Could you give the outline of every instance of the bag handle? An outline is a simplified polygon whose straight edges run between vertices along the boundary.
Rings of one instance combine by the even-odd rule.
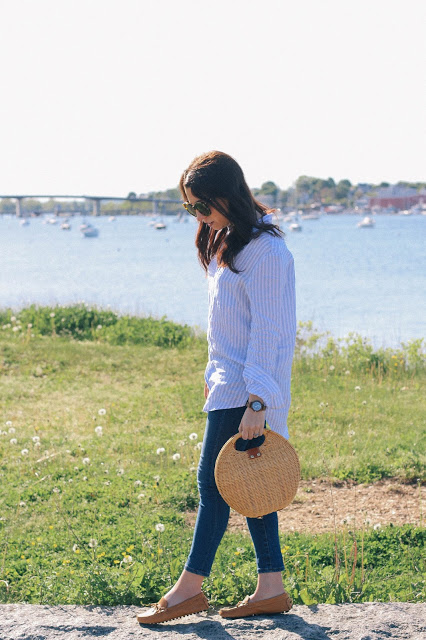
[[[266,429],[263,434],[250,440],[244,440],[239,433],[233,436],[232,441],[235,450],[242,452],[248,452],[252,453],[253,449],[259,449],[265,440],[266,435],[265,437]],[[256,454],[254,457],[258,457]]]

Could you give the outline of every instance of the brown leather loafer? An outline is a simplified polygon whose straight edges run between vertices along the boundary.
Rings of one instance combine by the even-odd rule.
[[[291,598],[288,593],[284,592],[284,593],[274,597],[253,602],[250,601],[250,597],[248,596],[234,607],[227,607],[219,610],[219,614],[225,618],[237,618],[255,615],[263,615],[283,613],[289,611],[292,607],[293,603]]]
[[[203,592],[176,605],[169,607],[167,601],[163,596],[158,603],[153,604],[148,610],[138,615],[136,620],[141,624],[155,624],[171,620],[207,610],[210,607],[208,601]]]

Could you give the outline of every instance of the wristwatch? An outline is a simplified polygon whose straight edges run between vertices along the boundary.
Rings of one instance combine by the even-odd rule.
[[[266,409],[267,408],[265,404],[258,400],[255,400],[251,402],[248,400],[246,404],[247,407],[251,408],[254,412],[259,412]]]

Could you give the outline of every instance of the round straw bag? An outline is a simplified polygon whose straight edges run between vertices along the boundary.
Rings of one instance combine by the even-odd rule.
[[[243,451],[237,450],[236,443],[241,437],[239,433],[229,439],[222,448],[217,458],[215,466],[215,478],[218,489],[222,497],[229,506],[239,513],[247,517],[256,518],[284,508],[292,502],[296,494],[300,478],[300,466],[297,454],[291,444],[282,436],[268,429],[263,435],[264,441],[260,446]]]

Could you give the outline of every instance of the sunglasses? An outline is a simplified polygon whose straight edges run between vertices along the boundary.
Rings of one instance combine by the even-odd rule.
[[[198,201],[193,205],[188,202],[183,202],[183,206],[189,214],[195,217],[197,216],[197,212],[201,214],[202,216],[207,217],[211,215],[211,211],[209,207],[206,203],[202,201]]]

